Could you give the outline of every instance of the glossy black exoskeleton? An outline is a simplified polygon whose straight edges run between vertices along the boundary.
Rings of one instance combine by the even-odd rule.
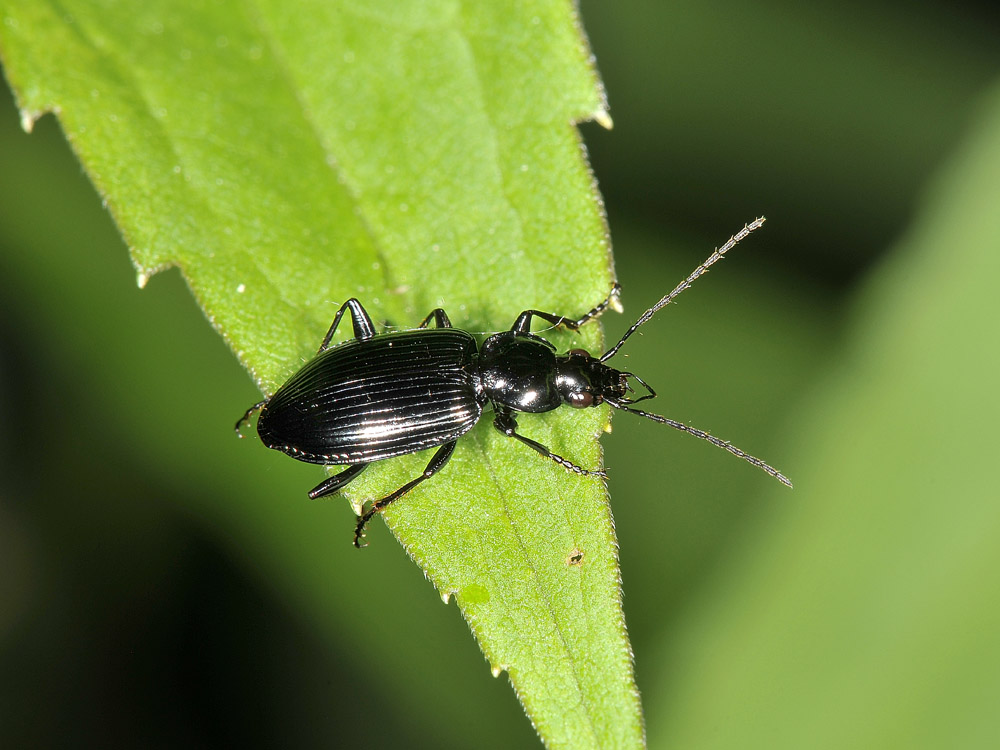
[[[775,469],[714,436],[675,421],[631,407],[657,395],[640,377],[605,364],[633,333],[748,234],[764,222],[762,218],[746,226],[665,297],[644,313],[615,346],[597,358],[581,348],[560,355],[549,341],[530,331],[533,317],[574,330],[601,314],[618,297],[617,283],[605,300],[577,319],[530,309],[522,312],[508,331],[491,335],[479,346],[471,333],[453,328],[443,308],[432,311],[416,330],[379,334],[359,301],[351,298],[339,309],[316,355],[269,398],[251,407],[235,426],[239,435],[241,424],[259,409],[258,433],[264,444],[304,462],[348,467],[319,484],[308,495],[314,499],[337,492],[364,470],[369,463],[430,448],[437,448],[422,474],[371,506],[359,518],[355,532],[355,546],[362,546],[365,526],[372,516],[441,469],[452,455],[457,440],[477,423],[486,407],[492,408],[495,428],[577,474],[605,477],[604,471],[584,469],[517,431],[516,412],[543,413],[565,405],[580,409],[604,403],[673,427],[709,441],[754,464],[790,487],[790,482]],[[330,343],[346,310],[351,315],[354,339],[331,348]],[[636,397],[631,380],[645,391]]]

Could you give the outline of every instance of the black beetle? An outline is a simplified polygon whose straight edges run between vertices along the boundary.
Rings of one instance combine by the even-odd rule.
[[[601,314],[618,297],[618,283],[604,301],[576,320],[531,309],[521,312],[510,330],[488,336],[480,347],[471,333],[453,328],[443,308],[434,309],[415,330],[378,334],[371,319],[359,301],[351,298],[338,311],[316,355],[271,396],[250,408],[235,425],[238,436],[242,424],[259,409],[258,434],[265,445],[308,463],[348,466],[309,491],[311,499],[333,494],[345,486],[372,462],[438,447],[422,474],[372,505],[359,517],[353,543],[361,548],[366,524],[375,514],[441,469],[450,458],[458,439],[478,422],[486,405],[493,407],[495,428],[577,474],[605,477],[603,470],[587,470],[517,432],[516,412],[548,412],[564,404],[577,408],[608,404],[702,438],[754,464],[789,487],[791,482],[776,470],[725,441],[674,420],[633,408],[633,404],[655,397],[655,392],[639,376],[606,365],[632,334],[765,220],[760,218],[746,226],[693,271],[680,285],[645,312],[614,346],[598,358],[579,348],[559,356],[551,343],[530,331],[533,317],[574,330]],[[350,312],[355,339],[330,348],[330,343],[346,310]],[[633,380],[646,392],[636,397],[629,381]]]

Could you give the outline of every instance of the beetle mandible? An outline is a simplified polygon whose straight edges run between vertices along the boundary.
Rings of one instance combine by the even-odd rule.
[[[241,425],[259,410],[257,430],[263,444],[303,462],[347,466],[308,492],[313,499],[338,492],[373,462],[437,447],[422,474],[372,505],[358,517],[353,544],[362,548],[366,524],[374,515],[443,468],[460,438],[478,422],[487,406],[492,407],[494,428],[577,474],[606,478],[604,470],[587,470],[518,432],[516,412],[541,413],[566,405],[580,409],[605,403],[704,439],[757,466],[791,488],[791,482],[773,467],[716,437],[683,423],[634,408],[634,404],[656,397],[655,391],[636,374],[606,365],[634,332],[765,221],[762,217],[746,225],[676,287],[645,312],[608,351],[597,357],[582,349],[572,349],[560,356],[550,342],[530,330],[533,317],[574,331],[601,314],[621,291],[617,282],[606,299],[577,319],[531,309],[522,311],[509,330],[488,336],[480,347],[471,333],[453,327],[443,308],[434,309],[415,330],[379,334],[361,303],[352,297],[340,307],[316,355],[270,397],[252,406],[235,425],[239,437]],[[345,312],[350,314],[355,338],[336,346],[329,346]],[[634,381],[644,392],[639,396],[629,381]]]

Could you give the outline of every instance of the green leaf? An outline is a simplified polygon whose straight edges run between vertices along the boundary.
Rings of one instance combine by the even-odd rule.
[[[444,305],[457,325],[480,331],[503,329],[525,307],[578,314],[606,295],[611,282],[605,227],[574,123],[588,117],[603,118],[603,100],[575,19],[566,4],[399,3],[346,7],[325,3],[225,2],[179,7],[173,3],[11,3],[0,24],[0,51],[28,127],[47,110],[57,112],[63,129],[126,237],[142,283],[158,269],[177,264],[207,315],[268,393],[314,352],[340,301],[357,295],[376,318],[412,326],[432,308]],[[622,613],[614,533],[604,486],[596,479],[576,477],[497,434],[486,420],[462,441],[447,469],[384,514],[394,532],[444,596],[454,595],[494,670],[506,670],[538,731],[551,747],[641,746],[642,726]],[[606,411],[521,419],[523,431],[583,466],[598,466]],[[380,465],[350,488],[354,502],[379,497],[419,473],[429,456],[418,455]],[[578,338],[554,332],[556,344],[598,346],[599,333],[593,325]]]
[[[977,128],[927,194],[921,214],[892,255],[869,280],[854,307],[847,345],[836,357],[837,366],[815,394],[797,430],[796,497],[775,505],[780,510],[705,592],[703,605],[671,643],[670,684],[651,731],[665,745],[689,748],[991,747],[1000,735],[996,708],[1000,700],[1000,598],[1000,520],[995,463],[1000,412],[997,280],[1000,276],[1000,87],[985,102]]]

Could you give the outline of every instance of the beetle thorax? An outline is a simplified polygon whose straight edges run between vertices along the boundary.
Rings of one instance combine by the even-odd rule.
[[[557,360],[554,347],[550,343],[538,336],[504,332],[490,336],[481,346],[478,363],[480,384],[484,394],[494,405],[522,412],[547,412],[563,404],[556,386]]]
[[[608,398],[616,399],[624,397],[627,389],[627,375],[603,364],[583,349],[575,349],[562,356],[556,355],[553,345],[539,336],[503,332],[489,337],[481,348],[478,363],[479,382],[483,395],[495,405],[522,412],[543,412],[555,409],[564,404],[577,408],[596,406]]]

